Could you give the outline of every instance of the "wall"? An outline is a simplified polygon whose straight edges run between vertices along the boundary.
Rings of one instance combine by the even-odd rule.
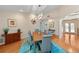
[[[59,36],[61,39],[63,30],[62,24],[62,21],[65,20],[74,19],[79,18],[79,13],[74,15],[71,15],[74,13],[79,11],[79,6],[75,5],[77,6],[72,5],[74,6],[64,6],[60,9],[61,13],[60,11],[62,17],[60,18],[59,27],[59,33],[60,35]]]
[[[34,26],[31,22],[29,16],[30,14],[25,13],[13,12],[0,12],[0,35],[3,34],[3,28],[8,27],[7,22],[8,18],[12,18],[16,19],[17,22],[17,26],[12,28],[9,27],[10,29],[9,33],[14,32],[16,32],[17,29],[20,28],[22,32],[22,36],[20,37],[25,38],[26,38],[27,34],[29,30],[34,31],[37,27],[38,29],[40,25],[38,24],[40,24],[38,19],[37,22]],[[56,28],[55,34],[59,35],[60,37],[62,33],[62,28],[61,30],[62,26],[62,20],[63,18],[71,13],[76,12],[74,11],[79,11],[79,6],[73,6],[75,5],[71,6],[67,5],[69,6],[61,6],[60,8],[50,11],[51,12],[46,14],[48,15],[49,13],[53,18],[55,21],[55,30]],[[77,15],[77,17],[78,17],[78,16]]]
[[[75,12],[79,11],[79,5],[62,5],[61,7],[55,10],[50,12],[49,14],[53,16],[53,18],[55,21],[56,28],[55,26],[56,32],[55,32],[58,36],[59,34],[60,39],[62,36],[62,29],[63,31],[62,26],[62,20],[64,20],[65,16],[66,16],[74,12]],[[67,18],[79,18],[79,15],[75,16],[69,17],[66,18],[67,21]]]
[[[38,27],[38,23],[34,25],[32,25],[32,23],[30,21],[29,14],[20,13],[16,12],[0,12],[0,35],[4,33],[3,31],[3,27],[4,28],[8,27],[8,19],[11,18],[15,19],[16,21],[16,27],[9,27],[10,31],[9,29],[9,33],[17,32],[17,29],[20,28],[22,33],[21,37],[22,39],[27,37],[27,34],[29,30],[34,31],[34,30],[36,27],[37,25]]]
[[[16,19],[17,24],[16,27],[9,27],[10,31],[9,29],[9,33],[16,32],[18,28],[20,28],[22,33],[22,37],[21,35],[22,38],[26,38],[27,35],[28,37],[28,34],[27,34],[30,29],[32,32],[37,28],[39,28],[40,24],[39,22],[41,21],[37,20],[37,22],[34,26],[31,22],[29,16],[31,14],[17,12],[4,12],[0,11],[0,35],[4,33],[3,30],[3,28],[8,27],[8,18],[12,18]],[[58,14],[59,12],[59,10],[57,9],[55,10],[53,10],[49,13],[46,14],[52,14],[50,15],[54,17],[53,18],[55,21],[55,30],[56,28],[55,34],[59,35],[59,25],[58,27],[59,23],[59,19],[60,19]],[[60,8],[59,7],[59,9],[60,9]]]
[[[27,37],[28,36],[28,32],[29,30],[33,32],[35,29],[39,28],[40,30],[39,26],[40,28],[40,20],[37,20],[37,23],[33,25],[31,22],[29,15],[31,14],[17,12],[0,12],[0,35],[4,33],[3,31],[3,27],[4,28],[8,27],[8,19],[10,18],[14,18],[16,21],[17,22],[16,27],[9,27],[10,31],[9,29],[9,33],[11,33],[16,32],[18,28],[20,28],[22,33],[21,38],[23,39]],[[55,20],[55,26],[56,32],[55,32],[58,36],[58,27],[57,27],[59,22],[57,21],[59,20]]]

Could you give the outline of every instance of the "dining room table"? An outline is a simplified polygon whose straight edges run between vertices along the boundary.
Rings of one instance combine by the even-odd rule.
[[[42,48],[42,51],[46,51],[47,52],[49,50],[51,50],[51,38],[54,33],[49,33],[39,32],[35,32],[32,34],[33,40],[35,43],[35,44],[38,48],[40,51]]]

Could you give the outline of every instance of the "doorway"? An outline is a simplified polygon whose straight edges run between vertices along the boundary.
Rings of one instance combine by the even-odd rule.
[[[63,23],[63,36],[65,43],[69,45],[74,46],[76,45],[76,41],[78,38],[77,39],[78,33],[78,26],[79,20],[74,19],[72,20],[64,20]]]

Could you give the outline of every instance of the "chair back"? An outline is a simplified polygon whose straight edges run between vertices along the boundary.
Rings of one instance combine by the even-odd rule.
[[[46,52],[50,52],[52,47],[51,40],[51,38],[49,37],[44,37],[42,41],[41,49],[43,53]]]
[[[28,36],[27,40],[30,45],[32,45],[33,39],[30,31],[29,30],[28,34],[29,38]]]

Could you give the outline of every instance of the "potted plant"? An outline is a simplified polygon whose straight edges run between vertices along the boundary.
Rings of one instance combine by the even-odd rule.
[[[9,30],[9,28],[4,28],[4,33],[7,34]]]

